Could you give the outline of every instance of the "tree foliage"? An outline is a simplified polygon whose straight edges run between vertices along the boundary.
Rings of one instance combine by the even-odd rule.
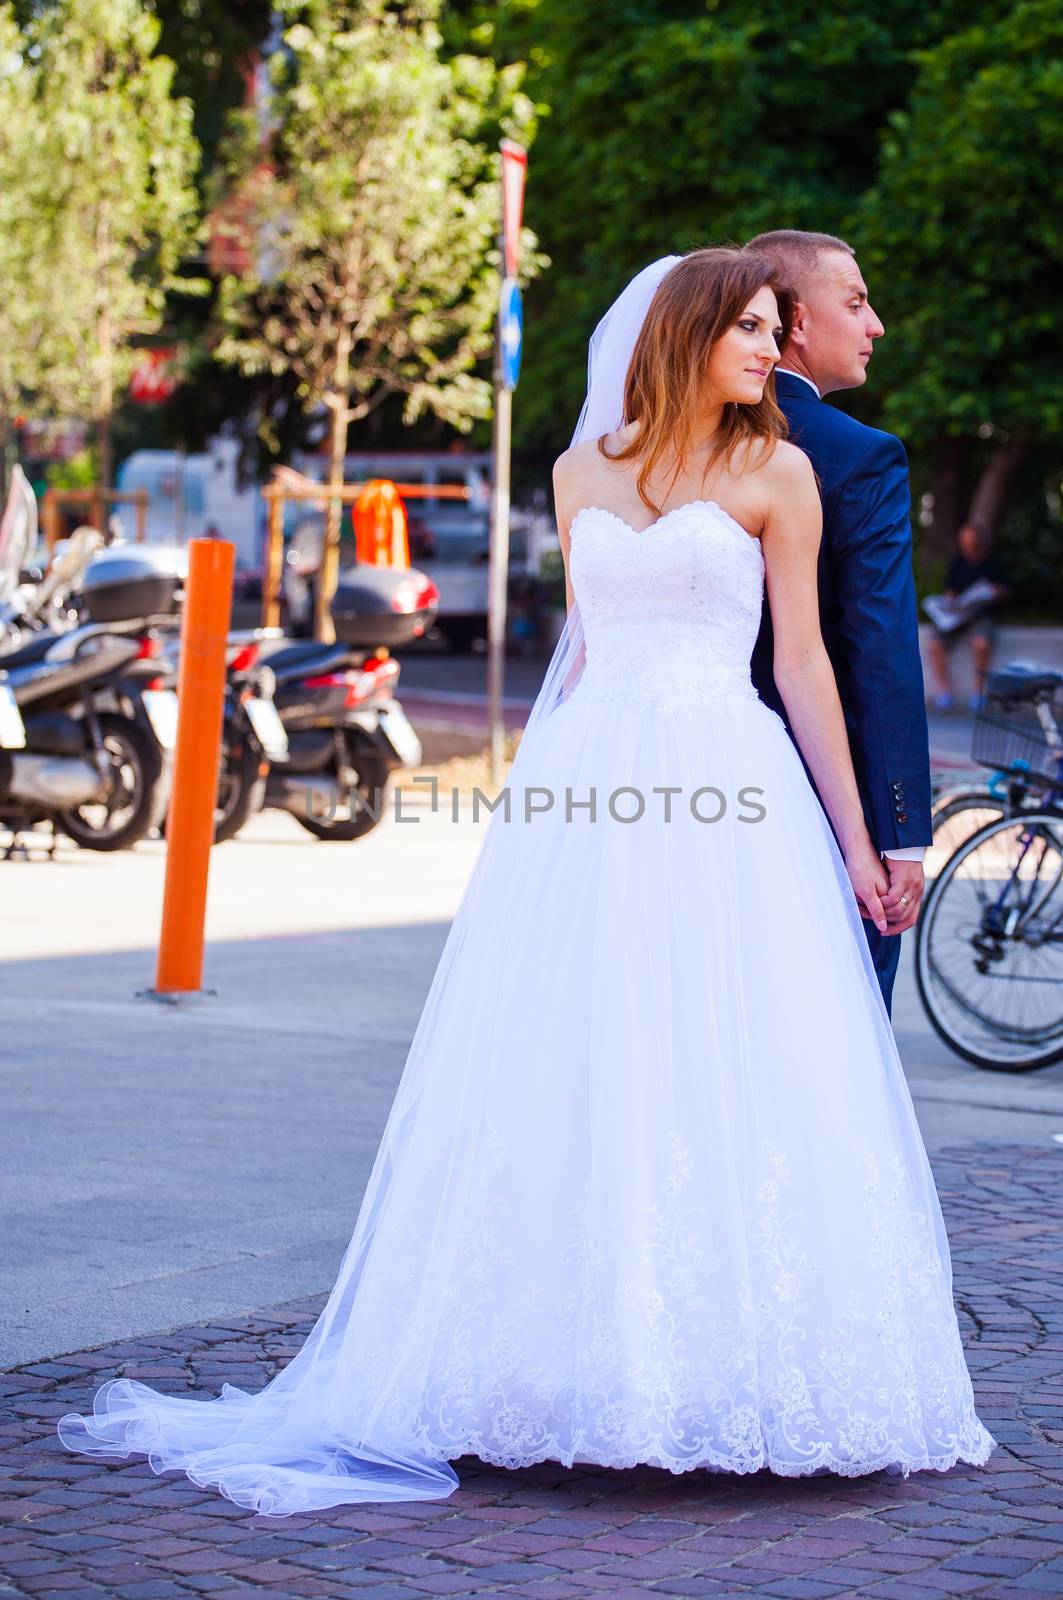
[[[0,423],[6,435],[15,416],[37,390],[42,370],[43,346],[50,324],[50,293],[41,264],[46,260],[48,240],[47,215],[40,212],[25,180],[34,158],[37,131],[34,106],[35,74],[24,54],[24,40],[10,5],[0,6],[0,279],[6,288],[0,299]]]
[[[37,399],[53,412],[86,416],[98,425],[101,482],[109,483],[110,426],[116,398],[125,388],[135,358],[134,341],[157,333],[164,323],[167,292],[198,287],[181,269],[197,238],[198,210],[194,181],[199,152],[191,130],[192,104],[173,94],[173,62],[157,53],[159,22],[138,0],[58,0],[36,13],[23,39],[25,70],[31,73],[34,135],[20,183],[26,209],[35,219],[41,253],[35,270],[48,295],[47,332],[38,350]]]
[[[175,63],[174,92],[192,102],[194,122],[193,130],[203,153],[202,179],[212,172],[217,147],[225,131],[229,112],[244,103],[248,78],[253,71],[258,50],[264,45],[270,32],[274,7],[266,0],[164,0],[153,0],[153,9],[161,27],[159,49]]]
[[[487,51],[529,61],[527,84],[541,120],[529,176],[529,217],[554,265],[529,297],[526,364],[515,419],[526,472],[539,481],[550,457],[566,444],[583,395],[586,338],[626,278],[655,256],[710,242],[740,242],[762,229],[788,226],[837,233],[853,242],[886,328],[866,388],[836,401],[905,435],[929,536],[923,543],[940,551],[963,516],[973,513],[1037,556],[1046,576],[1045,548],[1060,549],[1059,363],[1053,287],[1059,275],[1060,12],[1052,0],[1025,0],[1008,12],[993,0],[852,1],[844,7],[812,7],[795,0],[620,0],[605,13],[593,0],[504,0],[500,6],[458,0],[450,24]]]
[[[224,283],[220,312],[227,332],[217,354],[247,371],[294,372],[307,410],[324,404],[347,423],[366,417],[390,392],[404,395],[407,422],[430,409],[461,429],[490,410],[490,387],[475,365],[490,347],[497,294],[497,176],[475,135],[491,100],[504,96],[511,131],[518,134],[529,120],[512,71],[468,55],[444,62],[432,18],[401,19],[383,3],[316,5],[285,33],[285,50],[272,58],[271,128],[264,145],[255,114],[239,116],[227,153],[226,181],[247,198],[244,226],[256,242],[250,270]]]
[[[764,228],[793,226],[838,232],[845,226],[876,172],[878,141],[888,113],[905,104],[911,83],[910,51],[948,33],[973,8],[902,0],[886,8],[872,0],[855,0],[844,8],[804,6],[792,0],[766,0],[755,8],[740,0],[695,5],[686,0],[621,0],[605,17],[596,0],[510,0],[498,11],[477,12],[468,22],[473,34],[491,33],[492,48],[506,55],[522,49],[529,56],[528,92],[542,103],[542,121],[529,180],[529,217],[554,265],[529,307],[528,378],[517,414],[525,446],[553,451],[565,444],[565,427],[579,412],[587,336],[625,279],[654,256],[710,242],[741,241]]]
[[[209,373],[207,337],[196,357],[206,418],[254,396],[258,419],[290,445],[294,408],[329,408],[336,433],[361,417],[378,433],[414,419],[466,428],[489,412],[488,361],[494,306],[498,135],[534,136],[527,215],[552,264],[527,298],[525,360],[515,419],[524,465],[540,483],[546,462],[566,443],[582,397],[587,335],[624,280],[655,255],[784,225],[827,230],[851,239],[887,327],[865,388],[838,401],[905,436],[932,546],[973,510],[1050,573],[1058,563],[1063,462],[1056,293],[1061,251],[1061,16],[1056,0],[895,0],[852,0],[842,9],[781,0],[527,0],[239,0],[150,0],[177,74],[161,63],[152,16],[133,0],[20,0],[0,9],[0,249],[9,293],[0,312],[0,410],[15,410],[28,396],[101,415],[108,358],[118,394],[129,343],[181,304],[167,298],[192,239],[194,150],[186,100],[210,151],[246,76],[246,58],[278,16],[287,36],[272,58],[268,127],[241,112],[209,186],[239,200],[229,220],[247,229],[260,270],[220,285],[223,372]],[[99,206],[126,203],[125,250],[99,252]],[[48,86],[25,46],[30,40],[60,65]],[[112,112],[122,103],[126,131],[118,144]],[[107,345],[110,308],[121,325]],[[531,274],[542,263],[528,239]]]
[[[1063,331],[1057,309],[1063,270],[1063,13],[1054,0],[1024,0],[993,23],[967,28],[921,54],[909,103],[890,117],[878,176],[856,217],[863,257],[882,282],[881,298],[897,311],[896,334],[882,345],[892,385],[886,414],[918,445],[943,432],[978,434],[986,425],[1063,435]]]
[[[881,376],[887,387],[884,417],[919,450],[939,449],[945,439],[964,441],[960,454],[973,481],[972,514],[992,526],[1000,516],[1015,472],[1031,447],[1063,437],[1063,336],[1057,306],[1063,275],[1063,14],[1053,0],[1024,0],[992,21],[963,29],[920,54],[909,102],[889,118],[877,180],[864,199],[854,225],[861,239],[863,259],[879,280],[894,332],[883,343]]]
[[[476,366],[491,348],[498,291],[498,181],[494,163],[476,137],[491,109],[501,107],[511,133],[521,133],[531,119],[514,69],[498,68],[488,58],[462,54],[444,60],[432,9],[424,4],[399,14],[383,0],[322,1],[302,7],[270,64],[272,92],[263,129],[258,111],[236,118],[227,156],[230,225],[246,240],[248,270],[223,282],[218,312],[226,331],[216,355],[250,375],[293,375],[305,411],[326,407],[331,420],[329,483],[341,483],[349,425],[365,418],[390,395],[402,395],[406,423],[430,411],[463,431],[490,412],[492,388]],[[339,532],[339,501],[331,501],[322,596],[330,590]]]

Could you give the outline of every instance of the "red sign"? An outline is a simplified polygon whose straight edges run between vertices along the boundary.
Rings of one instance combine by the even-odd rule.
[[[177,346],[138,350],[129,383],[129,396],[135,403],[146,404],[159,403],[169,398],[177,387]]]
[[[526,150],[511,140],[503,139],[501,143],[503,234],[506,277],[517,277],[523,202],[528,158]]]

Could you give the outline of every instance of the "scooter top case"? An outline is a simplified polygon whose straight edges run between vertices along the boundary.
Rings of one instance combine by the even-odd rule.
[[[416,569],[359,563],[341,570],[331,608],[332,621],[337,640],[352,647],[373,648],[379,646],[394,648],[423,635],[438,613],[439,591],[426,574]]]
[[[12,657],[0,658],[7,686],[12,690],[20,707],[43,706],[49,702],[67,700],[83,685],[118,673],[139,654],[139,641],[133,637],[115,634],[103,627],[87,625],[50,639],[44,654],[11,666]]]
[[[117,623],[155,616],[170,615],[178,610],[181,590],[187,574],[188,557],[185,548],[124,543],[113,545],[99,552],[89,564],[80,583],[79,614],[97,623]]]

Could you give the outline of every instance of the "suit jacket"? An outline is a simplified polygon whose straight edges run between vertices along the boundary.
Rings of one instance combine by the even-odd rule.
[[[790,439],[808,454],[819,480],[825,522],[817,567],[821,631],[835,673],[865,818],[878,851],[932,843],[929,746],[912,564],[908,465],[904,446],[896,436],[868,427],[827,403],[801,377],[777,370],[776,396],[790,426]],[[773,630],[767,601],[751,662],[752,681],[762,699],[780,715],[794,737],[773,676]]]

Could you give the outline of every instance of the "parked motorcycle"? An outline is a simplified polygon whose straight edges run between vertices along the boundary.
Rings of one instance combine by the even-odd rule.
[[[396,769],[421,763],[421,745],[395,694],[401,668],[389,649],[420,636],[430,626],[438,605],[436,586],[418,571],[361,565],[342,572],[332,610],[337,643],[291,639],[262,630],[237,638],[225,724],[230,733],[230,754],[219,795],[228,794],[231,823],[219,822],[229,838],[254,807],[250,794],[255,750],[267,768],[262,804],[287,811],[320,840],[355,840],[372,831],[385,812],[389,776]],[[240,763],[232,755],[243,751]]]
[[[0,822],[16,834],[46,820],[88,849],[110,851],[128,847],[149,833],[165,809],[167,772],[158,741],[147,722],[130,708],[101,710],[96,701],[100,692],[121,698],[120,678],[140,653],[140,641],[89,624],[57,637],[45,633],[1,659],[0,693]]]
[[[35,518],[26,514],[11,523],[6,510],[0,529],[0,822],[15,834],[46,820],[84,847],[108,852],[132,845],[156,827],[167,806],[176,701],[172,693],[155,682],[152,660],[158,648],[144,619],[137,616],[138,597],[116,605],[113,585],[90,575],[110,553],[96,553],[100,537],[89,529],[79,530],[55,560],[43,582],[24,582],[23,563],[35,537]],[[165,587],[168,607],[174,605],[178,579],[174,573]],[[80,604],[62,609],[77,586],[81,589]],[[93,589],[99,603],[85,602],[85,589]],[[12,492],[21,490],[16,476]]]

